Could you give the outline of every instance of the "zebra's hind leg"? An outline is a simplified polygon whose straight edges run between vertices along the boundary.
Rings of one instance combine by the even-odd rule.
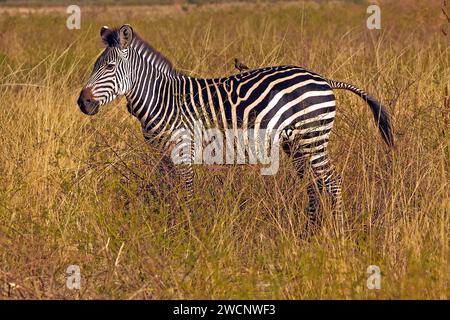
[[[344,226],[343,205],[341,191],[341,178],[331,163],[327,152],[322,152],[322,153],[310,157],[310,164],[315,182],[308,187],[308,192],[310,204],[308,210],[310,218],[314,214],[318,215],[318,207],[320,203],[320,193],[325,189],[328,196],[331,201],[332,217],[333,218],[332,223],[334,233],[338,235],[342,234],[344,230]],[[321,211],[323,212],[323,207]]]
[[[321,219],[319,207],[320,207],[320,200],[321,184],[310,183],[307,188],[308,198],[307,217],[307,221],[305,230],[302,235],[303,238],[306,238],[312,234],[320,227],[321,223]],[[303,179],[304,177],[309,165],[310,165],[309,160],[310,155],[304,153],[292,144],[284,144],[284,150],[291,158],[292,163],[297,172],[298,178]]]
[[[315,182],[309,184],[307,188],[308,200],[307,214],[308,220],[306,225],[305,236],[309,236],[313,234],[322,226],[323,218],[320,209],[320,195],[322,191],[322,186],[318,180],[316,184]]]

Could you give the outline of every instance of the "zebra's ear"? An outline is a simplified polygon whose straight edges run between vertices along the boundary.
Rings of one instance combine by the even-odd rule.
[[[126,24],[120,28],[119,35],[119,40],[120,48],[124,49],[128,47],[130,44],[133,38],[133,31],[130,25]]]
[[[102,26],[100,30],[100,36],[103,38],[105,34],[105,32],[110,28],[107,26]]]
[[[111,45],[110,44],[110,39],[108,39],[108,37],[110,38],[110,34],[111,34],[110,30],[108,26],[102,26],[100,30],[100,35],[103,43],[107,46]]]

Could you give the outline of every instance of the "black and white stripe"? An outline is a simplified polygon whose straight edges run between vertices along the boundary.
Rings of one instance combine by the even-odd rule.
[[[195,124],[200,121],[204,127],[236,130],[263,129],[273,133],[281,143],[285,152],[290,155],[300,177],[304,176],[307,170],[311,171],[314,178],[308,188],[309,201],[308,212],[312,224],[318,221],[319,192],[326,191],[329,195],[336,212],[341,212],[341,180],[330,161],[327,148],[336,110],[336,103],[333,89],[343,89],[350,90],[366,100],[372,110],[379,128],[386,143],[392,147],[393,139],[388,114],[380,104],[361,90],[349,84],[328,80],[315,73],[296,66],[277,66],[248,71],[225,78],[207,79],[194,78],[177,72],[172,66],[170,62],[135,34],[130,26],[126,25],[118,29],[101,28],[102,37],[107,47],[95,64],[94,71],[84,90],[90,90],[97,107],[110,101],[119,95],[126,95],[128,111],[139,119],[146,139],[152,142],[157,142],[170,149],[174,131],[183,128],[193,133]],[[180,169],[180,174],[184,177],[189,196],[192,194],[193,171],[188,160]],[[246,141],[253,138],[245,134]]]

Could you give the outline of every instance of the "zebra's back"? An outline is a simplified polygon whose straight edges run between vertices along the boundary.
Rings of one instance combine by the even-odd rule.
[[[331,123],[334,117],[335,109],[335,98],[332,90],[326,79],[311,71],[295,66],[278,66],[251,70],[225,78],[213,79],[206,80],[209,87],[216,89],[215,94],[217,98],[213,103],[218,125],[230,128],[259,129],[276,130],[280,132],[287,130],[291,133],[313,126],[321,126]]]

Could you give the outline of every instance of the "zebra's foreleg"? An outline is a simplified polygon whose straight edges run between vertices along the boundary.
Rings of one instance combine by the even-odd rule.
[[[174,191],[176,190],[175,186],[182,185],[182,206],[185,205],[190,215],[192,212],[191,205],[191,201],[193,197],[193,182],[194,174],[193,169],[191,164],[174,164],[170,157],[166,156],[161,159],[160,166],[160,171],[164,173],[164,178],[166,181],[168,180],[170,188]],[[165,196],[164,201],[168,202],[172,208],[168,224],[169,230],[173,229],[177,224],[179,222],[179,218],[177,212],[179,212],[180,206],[173,202],[174,198],[172,197],[169,199]]]
[[[168,155],[164,155],[161,159],[159,165],[159,171],[163,176],[164,179],[168,182],[173,183],[173,182],[176,178],[176,169],[174,164],[170,157]]]
[[[180,164],[176,166],[177,172],[184,184],[183,197],[186,204],[190,204],[192,201],[194,194],[193,183],[194,177],[194,173],[192,164]]]

